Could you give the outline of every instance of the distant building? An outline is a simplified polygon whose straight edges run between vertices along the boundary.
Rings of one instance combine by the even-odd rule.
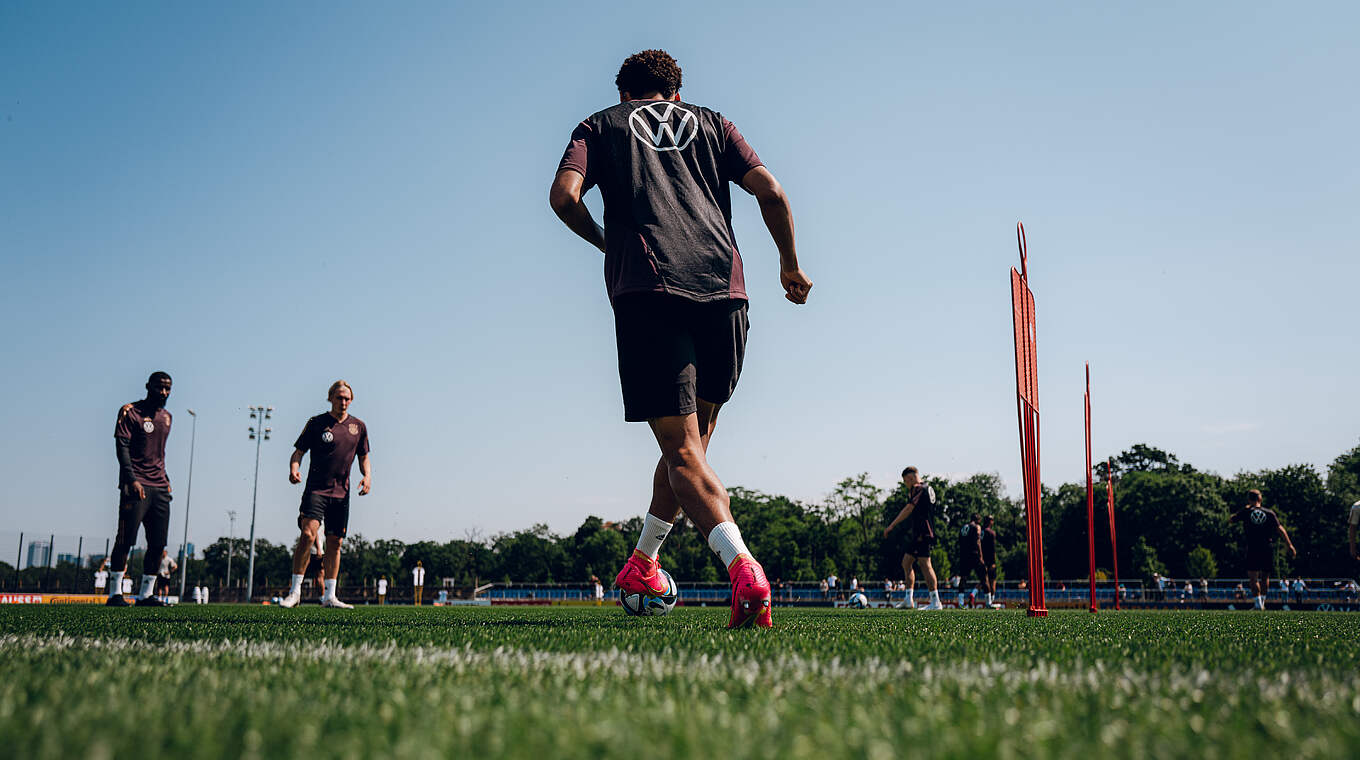
[[[180,544],[175,555],[178,560],[181,556],[190,560],[194,559],[196,550],[195,544],[191,542],[187,544]]]
[[[46,567],[49,563],[51,556],[51,546],[50,542],[44,541],[31,541],[28,547],[27,563],[24,567]]]
[[[74,565],[78,565],[80,559],[79,555],[71,553],[62,553],[57,555],[57,564],[68,563]]]

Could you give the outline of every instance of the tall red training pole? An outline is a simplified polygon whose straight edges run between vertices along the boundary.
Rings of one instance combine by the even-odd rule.
[[[1086,390],[1084,399],[1085,413],[1086,471],[1087,487],[1088,529],[1089,586],[1090,590],[1090,604],[1089,611],[1095,614],[1098,610],[1098,605],[1096,593],[1094,535],[1093,483],[1092,466],[1091,425],[1091,404],[1089,363],[1086,363]]]
[[[1112,550],[1113,572],[1115,591],[1115,610],[1121,610],[1119,589],[1117,555],[1117,548],[1115,524],[1115,506],[1112,473],[1112,458],[1107,463],[1107,493],[1110,537]]]
[[[1030,605],[1027,614],[1034,617],[1046,616],[1044,581],[1040,468],[1040,435],[1037,374],[1037,336],[1034,299],[1027,280],[1027,245],[1023,225],[1017,223],[1017,240],[1021,261],[1021,271],[1012,268],[1011,273],[1018,415],[1027,524],[1027,538]]]

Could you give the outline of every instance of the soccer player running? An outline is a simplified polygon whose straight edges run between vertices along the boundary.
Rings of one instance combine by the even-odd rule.
[[[129,553],[136,540],[139,525],[144,529],[146,544],[140,593],[136,602],[137,606],[167,606],[154,596],[162,553],[167,542],[170,515],[171,489],[164,462],[165,449],[173,416],[164,408],[172,387],[171,376],[159,370],[150,375],[145,385],[146,397],[142,400],[126,404],[120,409],[115,429],[115,450],[119,467],[119,486],[120,498],[117,532],[111,558],[112,576],[107,606],[130,606],[122,591]]]
[[[370,447],[365,423],[347,412],[353,398],[352,389],[345,380],[337,380],[327,391],[332,410],[309,419],[295,443],[295,450],[291,456],[289,481],[294,484],[301,482],[300,466],[303,456],[310,451],[311,456],[298,519],[300,535],[295,546],[290,590],[279,605],[290,609],[299,603],[310,552],[324,523],[326,543],[323,565],[324,580],[321,605],[349,610],[353,606],[341,601],[335,595],[342,541],[346,535],[349,515],[350,472],[357,454],[361,475],[359,495],[367,495],[371,487]]]
[[[934,489],[923,483],[915,466],[909,466],[902,471],[902,482],[908,490],[908,502],[884,530],[884,538],[889,537],[898,526],[910,520],[914,531],[901,560],[906,580],[907,596],[906,604],[909,609],[914,607],[914,593],[915,571],[918,566],[929,591],[929,604],[919,609],[928,610],[939,610],[943,608],[938,591],[938,580],[932,565],[930,554],[936,539],[931,522],[936,500]]]
[[[996,590],[997,571],[996,548],[996,534],[994,528],[994,516],[987,516],[984,521],[981,539],[981,545],[983,565],[985,576],[985,585],[986,603],[989,609],[993,607]]]
[[[1243,522],[1246,535],[1246,568],[1250,585],[1256,595],[1254,607],[1259,610],[1265,610],[1265,600],[1269,590],[1269,581],[1274,559],[1274,541],[1277,536],[1283,537],[1291,557],[1297,556],[1297,551],[1276,514],[1262,505],[1262,496],[1259,490],[1253,489],[1248,492],[1248,503],[1229,517],[1229,522]]]
[[[615,80],[620,103],[589,116],[575,128],[550,190],[550,206],[572,231],[605,253],[605,278],[615,317],[618,362],[626,421],[647,421],[662,453],[653,475],[653,496],[637,547],[614,582],[629,593],[660,593],[665,590],[657,559],[661,544],[682,512],[697,526],[728,569],[733,591],[729,627],[772,625],[769,581],[743,541],[730,509],[728,493],[705,459],[720,407],[731,398],[743,365],[748,325],[743,269],[731,222],[730,182],[754,195],[780,256],[780,277],[787,301],[805,303],[812,284],[798,265],[790,206],[782,188],[731,122],[716,111],[680,100],[681,68],[667,52],[649,49],[625,59]],[[581,195],[598,185],[604,204],[604,228],[596,224]]]
[[[959,548],[961,585],[960,583],[959,604],[960,609],[965,607],[963,589],[971,577],[976,576],[979,586],[985,591],[987,584],[984,559],[983,555],[981,517],[976,513],[970,516],[970,521],[962,528]]]

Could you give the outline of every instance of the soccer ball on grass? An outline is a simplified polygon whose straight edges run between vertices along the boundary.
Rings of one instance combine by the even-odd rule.
[[[658,573],[665,582],[666,592],[660,595],[631,593],[620,590],[619,595],[619,603],[627,614],[635,616],[658,616],[667,614],[672,610],[678,599],[678,589],[669,573],[663,569],[658,569]]]

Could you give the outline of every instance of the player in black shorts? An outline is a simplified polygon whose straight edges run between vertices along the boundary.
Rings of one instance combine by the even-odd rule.
[[[971,576],[976,576],[984,592],[988,589],[982,547],[982,529],[980,523],[980,515],[972,514],[968,523],[960,530],[959,557],[960,567],[959,608],[965,607],[963,590]]]
[[[290,460],[290,483],[302,482],[300,467],[302,458],[310,451],[310,461],[298,518],[300,535],[293,552],[293,572],[289,592],[279,603],[287,609],[296,606],[301,598],[301,588],[311,549],[324,525],[326,549],[323,559],[324,586],[321,606],[348,609],[352,606],[340,600],[335,593],[342,543],[347,531],[350,501],[350,471],[357,455],[362,478],[359,485],[359,495],[368,495],[371,485],[370,447],[365,423],[347,412],[354,393],[346,381],[340,379],[331,385],[327,396],[332,410],[309,419],[295,444],[295,450]]]
[[[913,526],[911,539],[906,543],[902,561],[907,590],[906,608],[914,608],[914,591],[915,569],[919,567],[930,594],[930,603],[919,609],[930,610],[944,609],[938,594],[938,581],[932,565],[930,554],[937,540],[931,522],[936,500],[934,489],[921,482],[917,467],[906,467],[902,473],[902,481],[908,492],[908,502],[894,519],[884,530],[884,537],[888,538],[905,522],[910,520]]]
[[[151,374],[146,383],[146,399],[124,405],[119,412],[115,430],[116,455],[119,466],[119,512],[116,538],[112,549],[110,594],[106,602],[107,606],[130,606],[121,591],[129,553],[136,540],[139,527],[144,528],[147,547],[144,557],[141,588],[136,604],[140,606],[166,606],[155,595],[161,557],[167,542],[170,513],[171,487],[165,469],[164,454],[173,416],[165,407],[173,382],[167,373],[158,371]]]
[[[730,399],[742,370],[748,326],[745,280],[731,220],[731,184],[755,196],[780,256],[780,281],[788,301],[805,304],[812,284],[798,265],[790,205],[781,187],[735,126],[717,111],[680,100],[681,68],[665,50],[646,50],[625,59],[615,79],[619,101],[578,123],[551,184],[549,202],[556,214],[574,232],[603,253],[606,283],[615,316],[618,365],[626,421],[648,423],[662,454],[652,475],[653,495],[637,546],[614,581],[617,587],[630,593],[669,593],[657,559],[661,544],[682,512],[690,518],[728,569],[732,592],[729,627],[772,626],[770,583],[744,542],[732,516],[727,491],[707,462],[706,453],[720,408]],[[581,196],[596,185],[603,199],[605,227],[597,225]]]
[[[984,570],[986,577],[986,603],[989,608],[993,608],[996,589],[997,571],[996,548],[996,536],[994,528],[994,516],[987,516],[984,521],[981,541]]]
[[[1262,496],[1259,490],[1253,489],[1248,492],[1248,504],[1230,516],[1229,522],[1243,522],[1246,535],[1246,549],[1245,564],[1250,584],[1256,595],[1255,609],[1265,610],[1265,599],[1269,589],[1269,581],[1274,562],[1274,541],[1277,536],[1283,537],[1291,557],[1297,556],[1297,551],[1285,529],[1274,512],[1262,506]]]

